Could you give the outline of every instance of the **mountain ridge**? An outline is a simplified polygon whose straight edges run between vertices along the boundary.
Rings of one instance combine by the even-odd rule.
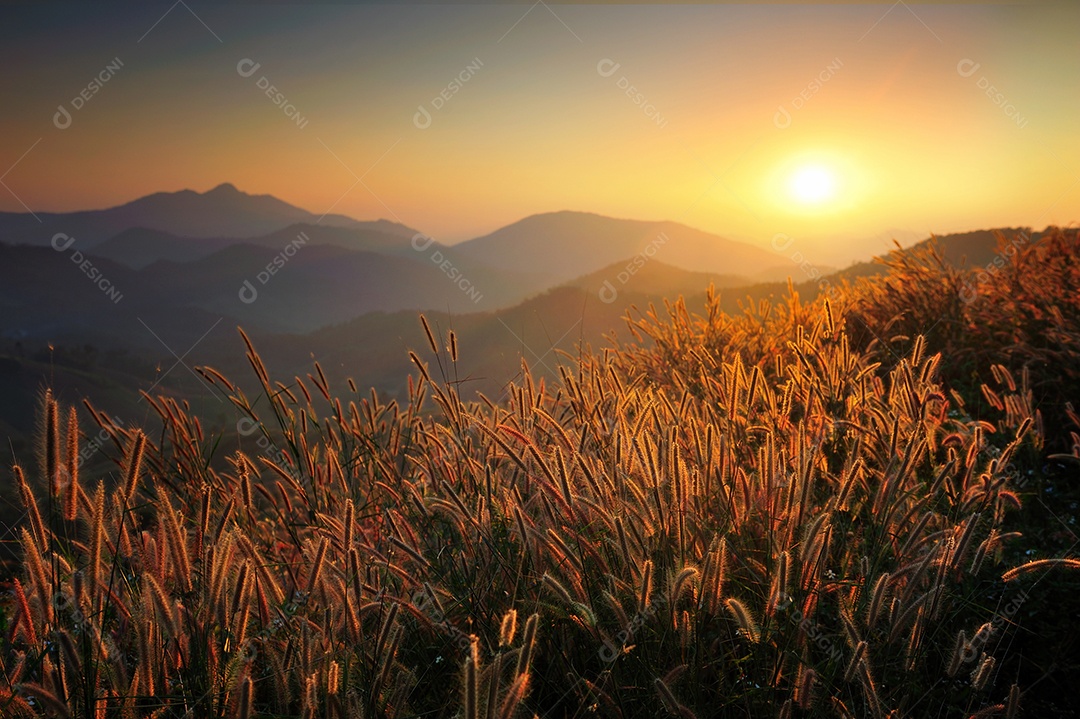
[[[254,195],[239,190],[232,183],[222,183],[207,191],[200,193],[189,189],[155,192],[113,207],[64,213],[43,212],[33,213],[0,213],[0,242],[11,244],[48,245],[56,232],[75,237],[82,249],[89,249],[126,230],[138,227],[194,238],[233,237],[252,237],[274,232],[297,222],[372,230],[412,238],[417,230],[383,219],[366,222],[342,215],[332,214],[317,215],[268,194]]]
[[[531,215],[486,235],[453,245],[459,253],[484,260],[493,267],[504,268],[526,265],[533,271],[542,275],[550,287],[618,262],[640,256],[645,260],[660,256],[668,264],[685,269],[719,273],[734,266],[740,267],[740,273],[755,276],[786,264],[783,258],[768,250],[671,221],[649,221],[612,218],[594,213],[565,210]],[[596,239],[607,237],[606,245],[600,246]]]

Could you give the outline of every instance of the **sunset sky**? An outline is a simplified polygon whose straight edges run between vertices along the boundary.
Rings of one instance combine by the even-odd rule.
[[[1080,220],[1080,7],[896,4],[811,6],[514,4],[510,5],[362,6],[209,5],[165,2],[101,7],[56,5],[0,8],[1,76],[0,211],[65,211],[112,206],[158,190],[206,190],[227,181],[250,193],[269,193],[312,211],[397,220],[450,243],[485,233],[533,213],[570,209],[638,219],[668,219],[765,246],[777,232],[803,239],[829,259],[870,255],[894,232],[929,234],[997,226],[1069,224]]]

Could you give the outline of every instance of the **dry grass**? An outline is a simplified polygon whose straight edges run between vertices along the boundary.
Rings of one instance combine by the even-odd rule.
[[[22,534],[26,571],[15,587],[0,670],[0,713],[89,717],[226,716],[380,717],[647,716],[965,716],[1000,705],[1015,714],[1021,692],[995,673],[995,658],[968,643],[992,617],[974,598],[977,586],[1028,577],[1052,565],[1002,566],[1008,514],[1020,504],[1004,470],[1016,455],[1043,447],[1028,376],[999,362],[987,387],[1003,410],[994,422],[970,418],[941,379],[943,361],[915,332],[897,357],[853,338],[873,326],[866,287],[827,303],[755,307],[743,317],[692,317],[679,305],[633,322],[640,344],[580,357],[553,387],[526,372],[504,402],[464,399],[414,355],[419,373],[404,404],[370,395],[336,396],[319,365],[307,377],[275,382],[249,342],[247,351],[260,387],[254,400],[212,369],[204,373],[257,427],[273,451],[234,451],[221,463],[201,422],[173,399],[145,397],[161,418],[162,432],[151,437],[88,409],[113,438],[118,462],[114,486],[83,487],[77,480],[77,425],[47,396],[40,492],[14,471],[29,516]],[[424,324],[440,368],[456,360],[456,337],[440,338]]]

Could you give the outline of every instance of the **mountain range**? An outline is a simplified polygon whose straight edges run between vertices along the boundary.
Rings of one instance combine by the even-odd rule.
[[[87,274],[105,278],[110,286],[138,306],[197,308],[251,328],[280,332],[307,332],[376,311],[439,310],[461,313],[504,309],[551,288],[617,264],[659,261],[683,270],[715,274],[720,285],[732,286],[785,277],[791,266],[775,253],[670,222],[644,222],[576,212],[558,212],[532,216],[487,235],[449,247],[409,227],[384,220],[362,222],[340,216],[319,217],[267,195],[249,195],[226,183],[206,192],[156,193],[115,208],[64,214],[38,214],[0,214],[0,239],[7,259],[0,274],[21,274],[0,290],[0,302],[13,310],[24,306],[26,312],[9,314],[0,331],[20,336],[44,336],[41,332],[62,334],[86,324],[81,314],[99,303],[104,309],[111,299],[91,293],[70,316],[54,310],[73,296],[86,295]],[[22,266],[39,270],[31,284]],[[620,282],[618,270],[609,281]]]
[[[481,237],[447,246],[403,224],[382,220],[363,222],[339,215],[319,216],[268,195],[250,195],[226,183],[206,192],[156,193],[113,208],[72,213],[0,214],[0,392],[15,408],[26,404],[43,380],[78,394],[109,376],[108,387],[123,387],[110,401],[129,412],[137,411],[135,387],[178,393],[196,401],[214,401],[187,368],[207,363],[236,376],[246,372],[235,328],[240,325],[255,339],[272,369],[289,376],[307,371],[313,358],[362,384],[396,392],[409,372],[408,350],[427,346],[416,316],[422,310],[445,330],[451,327],[459,334],[462,358],[455,370],[463,387],[493,394],[518,371],[523,358],[535,367],[554,367],[559,352],[572,352],[576,342],[598,343],[619,326],[626,310],[680,295],[700,307],[708,284],[724,289],[725,305],[734,310],[739,299],[783,295],[789,276],[810,297],[818,288],[790,253],[764,249],[675,223],[616,219],[590,213],[565,211],[533,215]],[[949,261],[983,267],[995,257],[994,232],[982,230],[936,240]],[[880,266],[862,262],[839,273],[851,278],[879,271]],[[0,412],[0,432],[20,415]]]
[[[188,190],[154,193],[113,208],[65,213],[0,213],[0,241],[10,244],[48,245],[54,233],[61,232],[76,238],[84,249],[89,249],[127,230],[138,228],[165,232],[187,238],[254,237],[274,232],[296,222],[374,231],[408,237],[416,233],[411,229],[390,221],[362,222],[340,215],[317,215],[289,204],[270,195],[253,195],[242,192],[230,183],[224,183],[204,193]]]

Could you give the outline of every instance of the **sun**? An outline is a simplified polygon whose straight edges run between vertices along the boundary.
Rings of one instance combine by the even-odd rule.
[[[843,147],[807,147],[781,146],[773,149],[771,156],[765,156],[759,166],[765,171],[759,176],[758,193],[763,205],[792,221],[807,221],[820,229],[824,223],[860,212],[873,197],[877,186],[875,178],[860,166],[859,158]]]
[[[788,188],[793,199],[802,204],[818,206],[829,201],[835,196],[836,186],[836,179],[834,174],[829,168],[819,165],[807,165],[799,168],[793,172],[789,179]]]

